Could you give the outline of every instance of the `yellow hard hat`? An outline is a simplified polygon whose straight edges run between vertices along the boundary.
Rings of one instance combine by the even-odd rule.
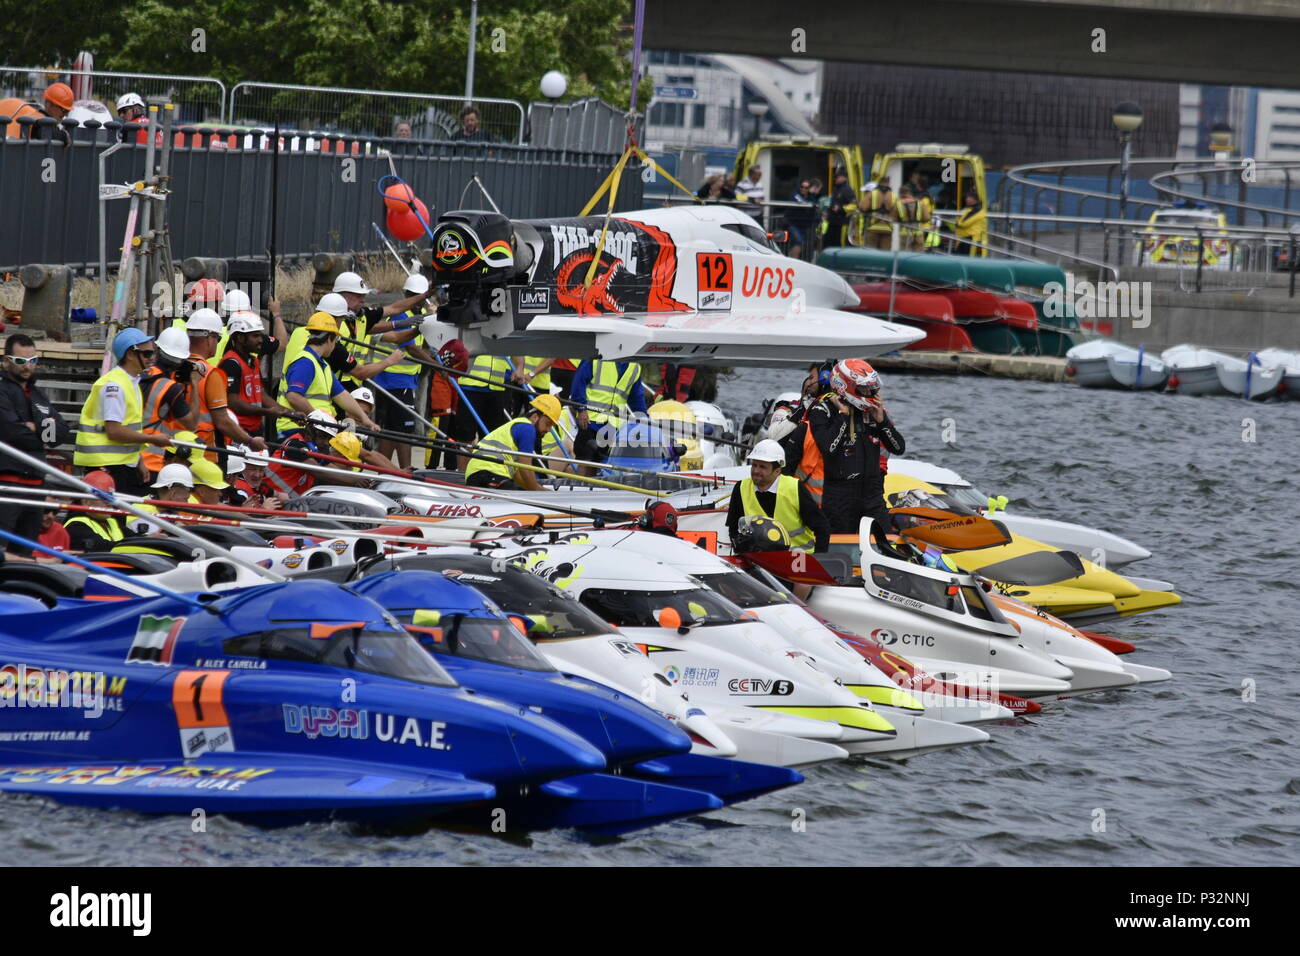
[[[359,438],[352,432],[342,431],[329,440],[329,445],[346,457],[355,462],[360,462],[362,446]]]
[[[337,319],[333,316],[324,312],[316,312],[310,316],[306,324],[307,331],[312,331],[329,332],[337,334],[339,330]]]
[[[560,402],[554,395],[544,394],[538,396],[531,401],[530,406],[548,417],[553,423],[558,422],[562,412]]]
[[[230,487],[226,481],[219,466],[205,458],[190,462],[190,470],[196,483],[219,490]]]

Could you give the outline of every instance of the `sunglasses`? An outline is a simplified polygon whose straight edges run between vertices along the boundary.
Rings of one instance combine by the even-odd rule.
[[[36,365],[39,361],[39,357],[32,357],[28,358],[10,355],[12,356],[4,356],[15,365],[21,367],[29,365]]]
[[[156,349],[143,349],[137,348],[133,351],[142,358],[149,359],[153,358],[156,354]]]

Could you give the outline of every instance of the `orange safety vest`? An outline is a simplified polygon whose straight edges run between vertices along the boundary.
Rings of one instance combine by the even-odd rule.
[[[8,116],[11,120],[6,127],[5,137],[11,139],[20,139],[24,137],[23,127],[16,121],[23,116],[31,116],[38,119],[47,115],[40,108],[33,104],[17,98],[0,99],[0,115]]]
[[[174,383],[173,379],[157,366],[152,366],[149,371],[149,377],[152,381],[144,398],[144,416],[141,431],[146,434],[160,434],[170,437],[187,428],[179,420],[163,415],[161,406],[165,394]],[[149,472],[159,472],[164,464],[161,450],[152,445],[142,445],[141,455]]]
[[[818,506],[821,507],[824,490],[824,461],[822,454],[813,437],[810,425],[805,421],[805,428],[801,460],[792,476],[803,483]]]
[[[190,361],[201,367],[204,371],[202,376],[196,388],[199,413],[195,429],[199,442],[212,447],[216,446],[216,430],[213,420],[212,411],[209,407],[206,393],[208,378],[216,371],[215,367],[203,359],[195,358],[191,356]],[[205,454],[209,461],[217,462],[218,458],[215,452],[210,452]],[[224,407],[221,412],[226,413]]]
[[[250,364],[234,349],[229,349],[224,356],[234,360],[240,368],[241,376],[240,396],[243,401],[255,406],[261,406],[263,398],[263,386],[260,360]],[[236,413],[235,417],[242,427],[251,435],[257,435],[262,431],[263,417],[259,415],[245,415]]]

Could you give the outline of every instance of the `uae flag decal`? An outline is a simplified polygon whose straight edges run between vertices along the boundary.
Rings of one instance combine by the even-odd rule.
[[[187,618],[159,617],[146,615],[141,617],[137,632],[126,658],[127,662],[155,664],[161,666],[169,666],[172,662],[172,657],[177,637]]]

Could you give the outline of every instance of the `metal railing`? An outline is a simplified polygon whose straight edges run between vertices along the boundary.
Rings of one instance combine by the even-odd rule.
[[[433,140],[457,140],[462,128],[460,114],[466,102],[463,97],[415,93],[242,81],[232,88],[225,122],[231,125],[268,127],[278,124],[282,129],[323,132],[345,131],[347,135],[394,137],[400,123],[410,124],[412,139]],[[515,100],[475,97],[472,101],[480,116],[480,128],[493,143],[522,144],[524,135],[524,108]]]
[[[224,83],[213,77],[48,68],[0,66],[0,98],[14,97],[39,102],[48,86],[56,82],[72,82],[79,79],[75,86],[84,86],[82,99],[102,101],[112,111],[118,97],[130,92],[138,94],[147,101],[172,102],[178,109],[178,122],[198,122],[219,121],[226,115],[227,91]],[[97,119],[118,119],[115,113]]]

